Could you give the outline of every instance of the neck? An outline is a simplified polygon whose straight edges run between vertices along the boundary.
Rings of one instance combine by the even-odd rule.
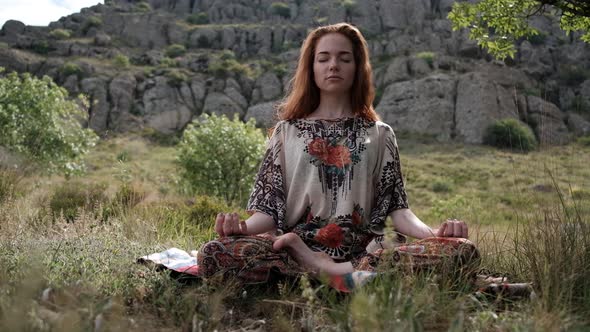
[[[349,94],[328,94],[322,93],[320,97],[320,103],[316,110],[313,111],[307,118],[332,119],[350,117],[354,116],[351,103]]]

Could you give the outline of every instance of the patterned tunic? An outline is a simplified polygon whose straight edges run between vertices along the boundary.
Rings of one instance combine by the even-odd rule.
[[[273,217],[279,231],[297,233],[312,250],[325,252],[338,261],[350,260],[365,254],[365,248],[370,241],[383,234],[386,218],[394,210],[408,207],[395,135],[391,127],[380,121],[375,122],[359,118],[344,118],[333,120],[313,120],[301,119],[281,121],[276,125],[254,185],[248,205],[249,213],[261,212]]]

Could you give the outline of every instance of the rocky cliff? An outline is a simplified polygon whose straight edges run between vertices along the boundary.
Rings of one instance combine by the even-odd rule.
[[[431,135],[442,141],[457,140],[469,143],[481,143],[484,129],[495,120],[509,117],[518,119],[531,126],[543,144],[562,144],[576,136],[590,134],[590,45],[582,43],[574,36],[565,36],[554,20],[545,16],[538,18],[534,24],[544,32],[534,39],[519,42],[517,59],[504,62],[495,61],[468,39],[465,32],[454,32],[446,18],[453,0],[383,0],[361,1],[325,0],[318,1],[296,0],[279,2],[266,0],[153,0],[147,1],[115,0],[83,10],[44,27],[30,27],[16,21],[7,21],[0,33],[0,67],[50,76],[73,93],[85,93],[94,100],[89,110],[88,125],[97,131],[126,131],[149,127],[163,133],[178,132],[200,113],[239,114],[242,119],[256,118],[263,126],[272,126],[275,104],[283,95],[296,62],[300,44],[310,28],[324,24],[347,21],[359,26],[367,38],[370,46],[377,91],[376,110],[397,132],[411,132]]]

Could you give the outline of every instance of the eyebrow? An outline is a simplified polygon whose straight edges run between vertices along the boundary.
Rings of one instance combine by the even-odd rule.
[[[341,55],[352,54],[352,52],[348,51],[341,51],[337,53],[339,54],[337,55]],[[321,55],[324,54],[328,55],[331,53],[327,51],[320,51],[322,52],[318,52],[317,55]]]

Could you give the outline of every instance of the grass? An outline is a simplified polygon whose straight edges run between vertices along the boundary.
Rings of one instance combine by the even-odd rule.
[[[72,220],[50,214],[49,198],[66,180],[58,176],[44,177],[35,174],[17,175],[3,186],[5,194],[0,206],[0,330],[13,331],[29,330],[58,331],[105,330],[148,331],[198,331],[252,329],[289,331],[310,330],[506,331],[585,330],[590,323],[590,228],[587,223],[590,210],[590,171],[586,166],[590,161],[589,147],[580,143],[519,154],[481,146],[427,143],[402,137],[398,139],[407,189],[413,211],[432,226],[447,218],[465,219],[470,223],[471,238],[480,248],[484,267],[509,273],[513,281],[533,281],[537,300],[513,302],[500,298],[485,300],[474,296],[474,290],[461,280],[426,274],[415,275],[387,274],[351,295],[339,294],[325,285],[302,278],[299,283],[283,282],[273,286],[246,287],[182,282],[166,272],[135,264],[135,258],[171,247],[193,250],[213,237],[212,224],[215,211],[235,209],[214,198],[184,196],[178,189],[174,145],[159,145],[135,133],[102,140],[88,158],[88,173],[76,181],[86,185],[106,184],[104,192],[110,201],[121,201],[119,209],[106,220],[95,211],[105,206],[86,205]]]

